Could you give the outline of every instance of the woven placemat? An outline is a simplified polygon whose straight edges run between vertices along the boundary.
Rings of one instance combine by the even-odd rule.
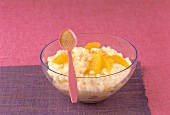
[[[35,66],[27,66],[5,67],[0,67],[0,115],[150,115],[149,106],[148,108],[147,98],[145,95],[145,91],[142,78],[142,73],[141,69],[140,62],[138,62],[137,67],[133,75],[126,85],[120,90],[116,93],[104,101],[96,104],[83,104],[81,103],[73,104],[70,102],[70,98],[66,96],[52,86],[43,73],[41,67],[37,65]]]

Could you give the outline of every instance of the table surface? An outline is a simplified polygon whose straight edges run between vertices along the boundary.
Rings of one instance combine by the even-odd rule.
[[[58,37],[60,32],[65,28],[71,28],[76,33],[103,33],[115,35],[126,39],[136,46],[139,54],[139,60],[141,61],[144,77],[144,82],[151,112],[154,115],[165,115],[170,114],[170,83],[169,71],[170,65],[169,57],[170,49],[167,48],[170,44],[169,32],[170,30],[170,0],[121,0],[117,1],[109,0],[74,0],[70,1],[64,0],[0,0],[0,66],[9,66],[32,65],[40,64],[39,59],[39,54],[44,45]]]

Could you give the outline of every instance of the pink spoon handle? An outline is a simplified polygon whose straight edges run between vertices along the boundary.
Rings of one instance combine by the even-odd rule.
[[[76,103],[77,101],[77,84],[75,72],[73,65],[71,51],[68,51],[69,65],[68,81],[69,86],[69,90],[72,103]]]

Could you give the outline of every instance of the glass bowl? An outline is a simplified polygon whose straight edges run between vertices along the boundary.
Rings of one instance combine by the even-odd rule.
[[[109,46],[114,49],[123,54],[123,57],[129,57],[130,61],[131,61],[131,65],[125,69],[115,73],[109,74],[111,75],[96,77],[89,77],[75,76],[77,77],[78,97],[78,102],[87,103],[96,103],[101,101],[107,98],[112,95],[126,84],[129,79],[134,71],[136,67],[138,54],[136,48],[128,41],[124,39],[115,36],[102,34],[78,34],[76,35],[78,40],[77,47],[82,47],[86,45],[87,43],[92,42],[100,42],[101,46]],[[47,58],[56,54],[58,50],[62,50],[57,40],[57,39],[47,44],[42,50],[40,55],[41,65],[44,73],[50,82],[60,91],[69,96],[68,81],[62,81],[62,78],[66,77],[67,78],[64,78],[68,80],[68,76],[56,72],[56,71],[52,70],[49,68]]]

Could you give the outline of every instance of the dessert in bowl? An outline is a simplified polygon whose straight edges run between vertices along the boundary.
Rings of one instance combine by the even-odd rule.
[[[73,63],[76,75],[77,82],[78,96],[78,101],[85,103],[94,103],[99,102],[107,98],[113,94],[126,84],[126,83],[130,78],[136,67],[137,59],[137,51],[135,47],[128,41],[124,39],[115,36],[102,34],[76,34],[78,41],[76,47],[72,51],[72,55]],[[67,51],[62,49],[59,44],[58,40],[54,40],[45,46],[41,52],[40,56],[41,64],[43,70],[46,76],[51,83],[59,90],[65,94],[69,96],[68,77],[68,58]]]

